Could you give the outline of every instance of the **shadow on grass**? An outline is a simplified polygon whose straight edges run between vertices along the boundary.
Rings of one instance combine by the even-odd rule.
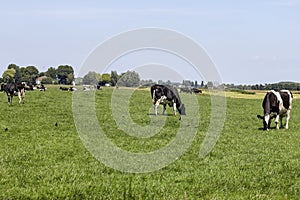
[[[157,114],[157,116],[174,116],[174,114]],[[155,114],[153,113],[149,113],[146,115],[151,116],[155,116]]]
[[[270,127],[269,130],[275,130],[277,128],[275,127]],[[265,131],[267,130],[263,130],[265,129],[261,127],[259,128],[258,129],[258,130]]]

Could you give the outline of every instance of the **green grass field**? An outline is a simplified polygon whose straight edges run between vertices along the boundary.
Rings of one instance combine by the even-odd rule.
[[[278,130],[272,129],[268,132],[262,131],[262,122],[256,118],[256,114],[262,114],[261,105],[263,94],[247,95],[241,98],[243,94],[228,94],[227,103],[226,119],[222,133],[213,150],[203,159],[199,159],[199,151],[210,122],[210,95],[197,95],[197,100],[199,104],[200,122],[197,128],[197,133],[191,145],[183,155],[174,162],[160,170],[149,173],[131,173],[121,172],[106,166],[97,160],[85,147],[76,130],[72,110],[72,92],[60,91],[57,87],[48,86],[47,92],[33,91],[26,92],[25,105],[18,105],[18,99],[14,97],[12,106],[7,106],[7,99],[4,93],[0,95],[0,199],[300,199],[300,138],[299,134],[300,126],[300,102],[298,98],[294,99],[289,130],[282,129]],[[119,129],[111,114],[111,88],[105,88],[95,94],[95,106],[97,119],[107,137],[120,148],[130,152],[150,152],[163,147],[173,140],[179,127],[187,118],[183,117],[181,123],[178,116],[174,117],[171,109],[167,108],[167,115],[158,117],[166,120],[164,127],[158,134],[149,138],[136,138],[128,135]],[[134,122],[142,126],[149,124],[153,112],[150,92],[144,89],[135,91],[130,100],[130,115]],[[82,122],[88,124],[90,121]],[[187,108],[188,103],[184,102]]]

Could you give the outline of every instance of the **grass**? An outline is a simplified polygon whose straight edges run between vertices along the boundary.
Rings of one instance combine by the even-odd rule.
[[[197,133],[187,152],[174,162],[161,170],[150,173],[140,173],[136,174],[121,172],[106,166],[98,161],[85,147],[77,133],[72,114],[72,93],[60,90],[56,87],[50,87],[46,92],[32,91],[26,92],[25,105],[18,105],[17,98],[13,98],[13,105],[8,107],[5,94],[0,94],[0,199],[7,199],[165,199],[297,199],[300,195],[300,156],[299,145],[300,141],[299,132],[300,128],[299,119],[299,99],[294,99],[289,130],[278,130],[272,129],[268,132],[261,131],[262,123],[255,115],[262,113],[261,103],[263,98],[227,98],[227,109],[225,125],[217,144],[209,155],[202,160],[197,157],[210,122],[210,95],[196,95],[200,110],[200,123],[197,129]],[[172,110],[167,107],[167,116],[156,116],[167,121],[161,132],[150,138],[137,138],[129,136],[119,129],[115,121],[112,117],[110,104],[111,100],[112,89],[105,88],[101,91],[97,91],[95,96],[96,100],[97,119],[102,126],[108,138],[119,147],[130,152],[150,152],[162,147],[173,140],[180,125],[178,118],[171,115]],[[135,91],[130,100],[130,115],[135,123],[144,126],[150,123],[152,109],[150,92],[143,89]],[[184,98],[188,98],[188,94],[180,94]]]

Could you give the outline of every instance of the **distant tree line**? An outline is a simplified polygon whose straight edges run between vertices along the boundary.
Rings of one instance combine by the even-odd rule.
[[[249,90],[279,90],[284,89],[291,90],[295,90],[299,91],[300,89],[300,83],[294,82],[280,82],[276,83],[268,83],[264,84],[246,85],[240,85],[228,84],[224,84],[225,89],[232,89]]]
[[[206,84],[202,80],[199,85],[198,81],[183,80],[182,83],[167,81],[158,80],[157,82],[151,80],[141,80],[139,75],[137,72],[128,70],[128,71],[120,74],[116,73],[118,72],[114,70],[109,73],[105,73],[101,74],[94,72],[89,72],[82,78],[77,78],[77,80],[81,80],[76,84],[97,85],[103,86],[107,84],[114,86],[119,86],[132,87],[143,86],[148,87],[156,83],[161,84],[172,85],[176,87],[184,87],[207,88],[213,88],[220,87],[231,90],[236,90],[234,89],[243,90],[279,90],[283,89],[294,90],[300,90],[300,83],[292,82],[284,82],[264,84],[247,85],[221,84],[215,83],[209,80]],[[42,77],[41,82],[43,84],[70,84],[75,80],[73,67],[69,65],[61,65],[56,68],[50,67],[44,72],[40,72],[35,66],[31,66],[21,67],[15,64],[9,64],[7,68],[3,73],[0,82],[14,82],[19,83],[24,82],[35,85],[38,77]]]
[[[111,73],[105,73],[101,74],[94,72],[88,72],[82,79],[82,84],[89,85],[95,85],[97,84],[101,86],[108,84],[112,86],[120,86],[131,87],[135,87],[139,86],[141,82],[139,74],[137,72],[127,70],[129,71],[119,74],[118,75],[117,71],[111,71]]]
[[[11,64],[6,68],[8,69],[4,71],[0,80],[2,82],[14,82],[18,83],[25,82],[25,83],[35,85],[36,83],[37,78],[41,77],[45,78],[41,80],[41,83],[46,84],[50,84],[54,83],[59,84],[71,84],[74,80],[74,71],[72,67],[73,66],[65,65],[61,65],[56,69],[53,67],[49,67],[47,71],[45,72],[39,72],[39,71],[35,66],[31,66],[21,67],[15,64]]]

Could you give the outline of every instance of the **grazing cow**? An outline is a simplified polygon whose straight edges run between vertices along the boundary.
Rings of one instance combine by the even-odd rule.
[[[280,127],[283,127],[282,122],[282,118],[287,116],[286,120],[286,124],[285,128],[288,129],[288,125],[290,117],[290,113],[292,106],[292,99],[293,97],[291,92],[287,90],[283,90],[277,91],[272,90],[266,93],[263,101],[262,106],[264,110],[264,116],[258,115],[256,116],[260,119],[263,119],[264,129],[265,130],[269,130],[270,128],[271,120],[275,117],[276,129],[279,129],[279,125],[278,122],[280,119]]]
[[[151,96],[153,101],[155,113],[157,116],[157,108],[159,104],[162,104],[163,106],[163,115],[165,112],[166,108],[166,104],[167,104],[171,107],[173,106],[174,111],[174,115],[176,115],[176,107],[177,109],[181,115],[186,115],[185,110],[185,106],[181,102],[177,89],[174,88],[170,86],[160,85],[156,84],[151,87]]]
[[[6,92],[8,99],[8,104],[11,105],[12,103],[12,99],[14,95],[14,94],[17,90],[16,85],[13,83],[6,83],[8,84],[2,83],[1,86],[1,91],[2,91]]]
[[[193,88],[193,92],[196,94],[200,93],[201,95],[202,91],[202,90],[197,88]]]

